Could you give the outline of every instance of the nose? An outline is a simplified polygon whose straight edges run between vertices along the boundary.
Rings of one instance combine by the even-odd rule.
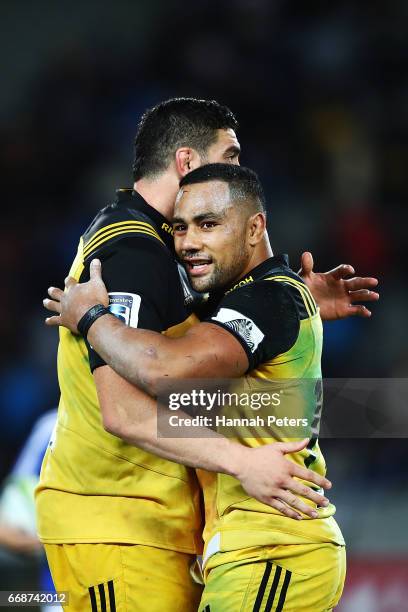
[[[191,251],[199,251],[202,247],[202,242],[201,233],[197,227],[193,226],[189,226],[183,236],[178,237],[178,242],[177,249],[184,252]]]

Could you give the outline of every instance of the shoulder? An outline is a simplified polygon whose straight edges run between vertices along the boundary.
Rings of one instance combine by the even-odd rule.
[[[271,285],[280,286],[286,295],[290,296],[294,303],[298,312],[300,319],[304,319],[312,316],[316,314],[318,309],[315,301],[308,287],[301,277],[291,269],[287,268],[270,277]]]
[[[300,326],[299,315],[294,299],[283,284],[270,280],[260,279],[235,289],[223,297],[215,311],[207,320],[222,327],[231,333],[239,340],[246,351],[248,357],[250,370],[286,351],[294,344],[298,335]]]
[[[258,343],[263,338],[284,334],[292,336],[297,335],[299,328],[299,313],[295,302],[289,291],[283,284],[269,280],[259,280],[240,287],[224,296],[211,316],[207,319],[237,331],[245,330],[246,334],[250,333]]]
[[[260,279],[227,293],[222,299],[220,305],[234,305],[244,306],[252,311],[263,310],[268,306],[272,306],[276,308],[287,304],[288,300],[292,301],[288,288],[282,283],[272,280]]]
[[[119,207],[115,204],[111,204],[100,211],[86,231],[83,236],[83,248],[84,262],[98,255],[103,251],[120,243],[125,248],[130,245],[138,246],[151,252],[164,251],[168,250],[160,236],[154,223],[148,216],[141,212],[127,207]],[[155,245],[150,248],[146,244]]]

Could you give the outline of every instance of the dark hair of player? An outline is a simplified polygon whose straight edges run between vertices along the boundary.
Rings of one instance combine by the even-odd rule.
[[[256,173],[250,169],[245,167],[231,164],[216,163],[202,166],[190,172],[183,177],[179,184],[180,188],[186,185],[214,181],[221,181],[229,184],[230,199],[235,202],[240,202],[250,204],[255,212],[265,212],[265,198],[262,186]]]
[[[133,174],[135,181],[145,177],[152,177],[164,171],[168,166],[177,149],[184,146],[196,149],[200,155],[205,157],[208,147],[216,141],[217,135],[217,130],[230,128],[236,130],[238,126],[237,120],[230,109],[212,100],[201,100],[193,98],[174,98],[161,103],[145,112],[139,123],[134,143],[134,151]]]

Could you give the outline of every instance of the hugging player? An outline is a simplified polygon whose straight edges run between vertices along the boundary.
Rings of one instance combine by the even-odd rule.
[[[62,300],[47,305],[58,312],[62,305],[62,316],[50,318],[49,323],[67,325],[73,332],[85,312],[92,307],[82,321],[81,329],[97,352],[119,374],[154,397],[159,378],[228,377],[248,376],[269,378],[320,378],[321,320],[314,300],[303,281],[289,268],[285,257],[273,257],[266,233],[262,191],[256,176],[250,170],[228,165],[211,165],[194,170],[182,179],[174,217],[175,248],[185,265],[194,289],[201,291],[223,290],[224,294],[207,321],[194,326],[177,340],[151,331],[129,328],[109,314],[107,293],[94,265],[91,283],[76,286],[70,280],[67,295],[52,289],[50,296]],[[274,499],[263,490],[260,495],[244,468],[252,455],[264,474],[269,464],[266,453],[275,446],[240,447],[241,464],[233,466],[237,445],[215,436],[201,446],[196,441],[157,439],[155,424],[157,405],[145,403],[144,408],[123,400],[119,406],[112,406],[109,416],[109,430],[128,442],[172,460],[207,469],[205,456],[209,448],[218,452],[210,469],[225,473],[218,476],[202,473],[200,478],[206,500],[206,583],[201,608],[210,605],[211,610],[238,610],[243,603],[259,610],[263,600],[269,607],[276,598],[278,608],[293,609],[327,610],[335,605],[341,594],[345,569],[344,541],[333,518],[334,508],[305,481],[278,492]],[[302,443],[290,457],[296,469],[292,474],[310,482],[318,475],[324,477],[325,465],[316,439],[306,449]],[[304,469],[305,461],[311,470],[304,479],[298,470]],[[254,280],[239,287],[241,281],[249,276]],[[303,516],[303,520],[295,522],[287,518]],[[304,498],[298,503],[293,492]]]

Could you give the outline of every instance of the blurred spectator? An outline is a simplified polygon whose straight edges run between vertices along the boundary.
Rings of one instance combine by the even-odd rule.
[[[33,560],[37,564],[39,573],[38,584],[31,586],[34,590],[55,591],[42,545],[36,534],[36,526],[34,502],[34,490],[37,484],[43,457],[51,437],[52,432],[55,425],[57,413],[56,409],[46,413],[38,420],[19,455],[15,465],[5,482],[0,498],[0,546],[14,555],[32,557],[25,564],[21,558],[16,560],[13,556],[0,557],[0,565],[7,568],[14,565],[25,568],[18,584],[18,570],[17,581],[7,587],[26,591],[29,587],[29,578],[26,574],[33,571]]]

